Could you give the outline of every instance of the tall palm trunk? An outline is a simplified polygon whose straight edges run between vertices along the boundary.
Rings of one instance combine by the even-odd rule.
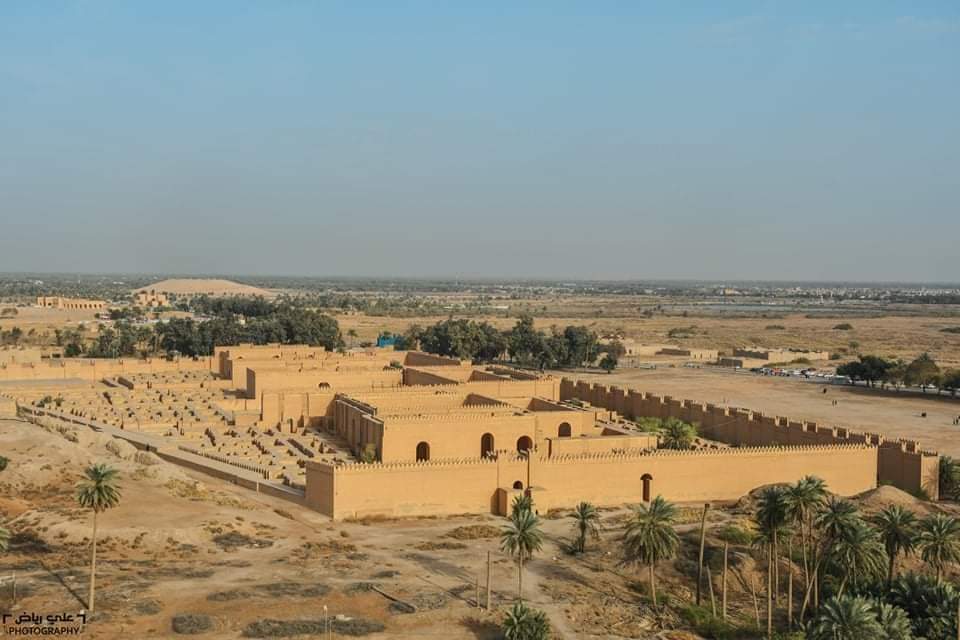
[[[649,565],[649,577],[651,593],[652,602],[655,609],[658,607],[657,600],[656,584],[655,575],[655,564],[651,561]]]
[[[518,557],[519,562],[518,567],[518,600],[522,603],[523,599],[522,590],[523,564],[523,555],[521,552]]]
[[[772,618],[774,575],[773,550],[772,542],[768,544],[768,574],[767,597],[767,637],[772,639]]]
[[[888,581],[887,579],[888,588],[892,583],[894,577],[895,567],[896,554],[890,554],[888,562]]]
[[[93,527],[91,551],[91,568],[89,586],[88,605],[89,613],[93,614],[94,610],[95,578],[96,572],[97,527],[97,511],[94,509],[93,518]]]

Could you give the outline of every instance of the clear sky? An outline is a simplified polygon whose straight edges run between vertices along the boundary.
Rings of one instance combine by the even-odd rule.
[[[104,1],[6,0],[0,3],[0,271],[36,271],[596,278],[669,278],[960,281],[960,1],[659,2],[484,2]]]

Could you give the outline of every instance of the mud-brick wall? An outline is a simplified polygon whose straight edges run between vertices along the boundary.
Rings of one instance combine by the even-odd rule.
[[[878,448],[878,482],[890,484],[912,493],[922,490],[935,500],[939,495],[938,475],[939,457],[935,452],[925,451],[914,441],[888,441],[878,434],[825,426],[815,423],[765,415],[745,409],[726,407],[611,387],[563,378],[560,387],[561,400],[576,399],[616,411],[629,418],[645,417],[676,418],[697,424],[706,437],[738,446],[800,446],[842,444],[866,444]]]

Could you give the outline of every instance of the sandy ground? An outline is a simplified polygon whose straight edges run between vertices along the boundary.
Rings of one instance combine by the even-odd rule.
[[[498,624],[517,593],[516,565],[496,548],[503,519],[492,516],[337,522],[292,503],[266,497],[168,464],[108,437],[84,429],[61,432],[14,420],[0,420],[0,451],[11,461],[0,475],[0,521],[14,533],[9,552],[0,557],[0,577],[18,573],[19,602],[12,607],[8,586],[0,587],[0,609],[13,612],[74,613],[85,607],[91,516],[76,506],[72,492],[83,468],[92,461],[105,462],[121,470],[121,505],[104,513],[99,521],[97,612],[83,638],[179,638],[172,629],[175,617],[186,613],[207,616],[212,626],[196,638],[259,637],[249,625],[261,620],[317,621],[325,614],[344,617],[338,624],[363,626],[366,638],[499,639]],[[619,564],[621,540],[629,509],[603,509],[602,538],[590,541],[587,554],[575,557],[566,551],[573,534],[568,512],[543,514],[544,547],[527,566],[524,576],[525,600],[548,613],[557,638],[696,638],[661,630],[684,626],[677,612],[692,599],[700,505],[682,505],[677,529],[683,541],[679,557],[658,567],[660,595],[669,606],[657,616],[646,602],[646,571]],[[731,546],[730,609],[732,617],[752,625],[753,609],[750,585],[761,581],[754,549]],[[710,511],[706,558],[719,588],[722,545],[715,534],[726,525],[747,527],[752,504],[748,501]],[[891,487],[882,487],[859,500],[870,511],[894,501],[922,512],[950,508],[921,502]],[[483,603],[487,552],[492,558],[492,612],[476,609],[477,581]],[[413,613],[389,598],[415,606]]]
[[[655,370],[641,369],[620,369],[610,373],[581,374],[555,373],[570,377],[686,399],[745,408],[773,415],[878,433],[890,438],[918,439],[923,446],[960,458],[960,427],[951,424],[960,413],[960,399],[878,391],[839,385],[823,385],[787,378],[734,373],[728,369],[671,367],[659,367]],[[833,407],[832,400],[839,400]]]
[[[756,346],[822,350],[843,353],[845,358],[853,358],[857,352],[910,360],[927,351],[944,367],[960,367],[960,334],[942,332],[944,328],[960,326],[960,318],[931,316],[890,316],[874,318],[808,318],[804,315],[796,314],[782,317],[762,318],[700,317],[656,316],[652,318],[634,317],[589,317],[577,316],[537,317],[535,323],[538,328],[548,329],[552,326],[585,325],[600,334],[615,333],[649,344],[677,343],[686,346],[730,351],[734,347]],[[358,332],[358,341],[375,339],[380,331],[404,332],[412,324],[426,326],[445,320],[448,316],[435,316],[419,318],[393,318],[352,314],[336,315],[344,334],[351,329]],[[488,321],[503,330],[515,325],[517,319],[500,315],[471,318]],[[676,339],[668,337],[670,329],[693,327],[692,337]],[[835,330],[835,326],[842,323],[851,323],[852,330]],[[594,308],[602,313],[602,305]]]

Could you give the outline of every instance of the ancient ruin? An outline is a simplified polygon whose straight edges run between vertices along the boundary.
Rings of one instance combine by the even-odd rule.
[[[372,348],[339,353],[297,344],[218,347],[210,358],[169,360],[75,359],[11,360],[0,366],[0,380],[17,381],[0,400],[0,410],[36,420],[83,424],[123,438],[170,461],[225,478],[253,490],[301,503],[334,518],[505,513],[514,495],[529,491],[540,510],[568,506],[583,499],[602,506],[648,501],[657,494],[674,501],[733,501],[758,486],[817,475],[839,494],[850,496],[886,483],[936,498],[938,455],[911,441],[889,441],[880,436],[721,406],[584,383],[498,365],[481,366],[431,354]],[[635,421],[643,417],[676,418],[700,427],[691,450],[667,450]]]

